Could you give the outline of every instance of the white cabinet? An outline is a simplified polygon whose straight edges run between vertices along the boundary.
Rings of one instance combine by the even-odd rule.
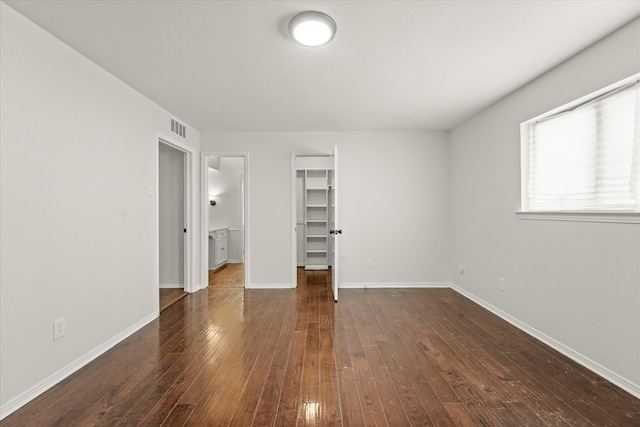
[[[214,268],[219,266],[227,262],[228,256],[228,231],[227,227],[222,229],[218,229],[213,231],[214,255]]]
[[[305,269],[312,270],[327,269],[328,265],[329,245],[328,247],[329,215],[329,170],[305,170],[305,229],[306,233],[305,250]]]

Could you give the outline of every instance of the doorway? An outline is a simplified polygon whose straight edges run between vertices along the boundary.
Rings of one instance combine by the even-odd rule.
[[[156,208],[157,218],[157,249],[156,280],[159,312],[192,291],[191,277],[192,253],[190,241],[192,241],[190,198],[192,184],[191,175],[192,153],[189,149],[163,138],[158,138],[157,149],[157,204]]]
[[[247,186],[248,156],[245,152],[240,154],[222,153],[203,153],[203,175],[202,184],[204,197],[202,214],[203,222],[203,278],[208,286],[223,287],[248,287],[249,280],[248,229],[247,223],[248,211],[248,191]]]
[[[292,209],[293,227],[292,244],[293,250],[292,271],[292,283],[296,286],[300,284],[301,276],[306,281],[313,272],[317,272],[319,276],[324,276],[327,272],[334,299],[337,303],[338,297],[338,235],[343,232],[339,228],[337,187],[337,146],[333,154],[321,155],[305,155],[292,153]]]

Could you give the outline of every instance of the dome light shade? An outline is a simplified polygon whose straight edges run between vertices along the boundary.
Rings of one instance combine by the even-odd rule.
[[[336,32],[336,25],[334,20],[329,16],[321,12],[315,11],[305,11],[294,16],[289,23],[289,32],[293,40],[304,46],[311,47],[315,47],[322,46],[330,42],[333,38]]]

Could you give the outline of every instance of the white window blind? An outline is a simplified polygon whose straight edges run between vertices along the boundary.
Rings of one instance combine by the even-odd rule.
[[[534,121],[529,125],[528,159],[528,178],[526,194],[527,211],[585,211],[604,212],[609,211],[640,212],[640,84],[636,81],[582,102],[569,108]]]

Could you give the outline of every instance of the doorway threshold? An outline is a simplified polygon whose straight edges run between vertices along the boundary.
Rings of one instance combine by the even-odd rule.
[[[176,302],[188,295],[188,292],[185,292],[183,288],[160,288],[160,312],[167,308]]]

